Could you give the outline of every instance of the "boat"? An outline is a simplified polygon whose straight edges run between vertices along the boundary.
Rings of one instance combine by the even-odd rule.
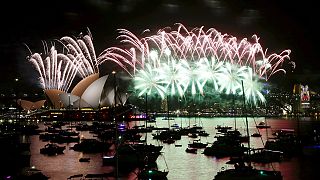
[[[168,140],[166,139],[171,138],[175,140],[180,140],[181,138],[181,136],[180,131],[179,131],[175,129],[169,129],[171,130],[157,131],[156,133],[152,133],[153,139],[164,140]]]
[[[109,179],[110,177],[114,177],[114,173],[112,172],[108,173],[96,174],[87,174],[83,177],[86,179],[94,180],[97,179]]]
[[[250,155],[246,154],[244,157],[245,161],[247,161],[259,163],[264,163],[281,162],[284,158],[284,153],[281,151],[275,151],[263,148],[257,148],[255,149],[251,149],[250,151]]]
[[[57,144],[51,143],[46,144],[42,149],[41,147],[40,152],[41,154],[52,155],[63,154],[63,152],[66,148],[66,146],[58,146]]]
[[[250,136],[253,137],[261,137],[261,134],[259,133],[254,133]]]
[[[169,127],[173,128],[178,129],[181,127],[176,123],[173,124]]]
[[[207,137],[210,135],[210,134],[203,130],[202,130],[198,132],[198,136]]]
[[[188,137],[193,138],[197,138],[199,136],[195,133],[188,133]]]
[[[81,139],[81,142],[74,144],[73,147],[69,147],[75,151],[78,151],[86,153],[96,153],[103,152],[107,150],[108,150],[111,145],[110,143],[106,143],[98,140],[97,139],[93,139],[89,138],[91,139]]]
[[[160,156],[162,147],[164,146],[159,146],[144,144],[129,144],[123,143],[118,145],[118,147],[116,152],[109,154],[103,155],[103,166],[113,166],[117,165],[119,169],[119,170],[123,171],[132,170],[138,167],[142,167],[146,164],[150,164],[155,163],[158,157]]]
[[[188,153],[198,154],[197,153],[197,149],[195,148],[186,148],[185,152],[186,151]]]
[[[244,155],[244,152],[247,151],[248,148],[244,147],[240,142],[236,140],[226,139],[220,139],[216,141],[210,146],[205,147],[203,154],[207,156],[215,156],[216,158],[220,158],[234,156],[240,156]]]
[[[80,157],[79,162],[90,162],[90,158],[81,158]]]
[[[81,178],[82,180],[83,174],[75,174],[77,175],[72,175],[67,178],[67,180],[71,180],[75,178]]]
[[[249,140],[249,135],[242,135],[239,130],[230,130],[225,132],[220,134],[220,135],[214,137],[218,140],[227,141],[238,141],[242,143],[244,142],[248,142]]]
[[[194,124],[191,128],[198,130],[200,130],[204,128],[201,126],[196,125],[198,124]]]
[[[156,117],[154,115],[149,118],[147,120],[148,123],[156,123]]]
[[[209,143],[202,143],[200,139],[196,139],[198,140],[193,140],[193,142],[188,144],[188,147],[193,148],[206,148],[208,144]]]
[[[250,139],[248,142],[248,146],[249,152],[248,150],[249,161],[246,166],[244,158],[241,157],[237,159],[237,161],[234,166],[234,168],[225,170],[219,171],[214,178],[214,180],[231,180],[229,179],[238,180],[281,180],[283,179],[282,175],[280,171],[272,170],[265,170],[257,169],[252,166],[251,167],[250,154]],[[243,102],[246,121],[247,133],[249,134],[248,122],[247,118],[245,102],[245,98],[244,91],[243,83],[242,81]]]
[[[138,179],[141,180],[163,180],[167,179],[167,174],[168,176],[169,171],[161,171],[156,168],[150,168],[150,167],[146,165],[145,168],[142,169],[138,174]]]
[[[248,142],[249,138],[248,136],[244,136],[237,130],[229,130],[215,137],[217,140],[213,142],[213,144],[212,145],[205,148],[203,154],[207,155],[208,156],[214,156],[219,158],[233,156],[241,156],[245,154],[243,153],[249,149],[241,144],[243,142]]]
[[[225,132],[232,129],[232,127],[230,126],[224,126],[218,125],[214,128],[217,130],[219,131],[217,132]]]
[[[4,179],[12,179],[10,178],[14,179],[21,180],[19,179],[24,180],[47,180],[51,178],[43,174],[41,170],[37,169],[33,166],[31,167],[26,167],[22,169],[21,173],[19,173],[16,177],[12,177],[8,176]]]
[[[282,129],[273,133],[273,135],[276,137],[270,138],[265,142],[265,146],[263,146],[267,149],[275,151],[282,151],[284,154],[285,158],[290,158],[301,153],[301,142],[300,138],[296,135],[294,130],[290,129]]]
[[[260,121],[258,125],[255,126],[260,129],[267,128],[271,128],[271,126],[266,124],[264,121],[261,121],[261,123]]]
[[[168,138],[164,140],[163,139],[163,143],[171,144],[176,142],[175,141],[174,139],[170,137],[171,138]]]
[[[252,167],[253,166],[239,165],[234,166],[237,168],[233,169],[229,169],[218,172],[214,179],[215,180],[261,180],[282,180],[283,178],[280,171],[279,171],[259,170]]]
[[[175,119],[171,117],[167,118],[169,117],[165,117],[161,119],[164,120],[175,120]]]

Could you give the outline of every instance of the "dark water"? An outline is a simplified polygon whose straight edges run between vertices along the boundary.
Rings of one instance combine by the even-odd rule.
[[[220,158],[220,159],[202,154],[203,149],[199,149],[197,154],[186,153],[185,150],[188,144],[194,140],[186,136],[182,136],[181,140],[176,141],[176,145],[181,143],[182,147],[176,147],[175,144],[163,144],[159,141],[153,140],[151,133],[147,134],[148,143],[159,145],[163,145],[162,154],[157,161],[158,166],[160,170],[169,170],[168,179],[171,180],[208,180],[213,179],[219,170],[234,166],[225,164],[230,158]],[[102,166],[102,154],[98,153],[94,154],[86,154],[68,149],[76,143],[62,144],[66,146],[64,154],[56,156],[48,156],[40,154],[40,150],[47,142],[40,141],[38,135],[30,136],[31,144],[31,164],[48,176],[54,180],[63,180],[72,175],[78,174],[101,173],[113,172],[113,167],[107,166]],[[292,158],[279,163],[265,164],[252,164],[257,168],[282,171],[281,172],[285,180],[316,179],[320,179],[320,169],[318,169],[316,160],[307,158]],[[157,118],[157,122],[149,124],[158,127],[168,127],[168,124],[176,123],[183,127],[195,124],[199,126],[203,126],[203,130],[209,133],[210,137],[201,137],[201,141],[211,143],[215,140],[214,136],[218,131],[214,128],[218,125],[229,126],[235,127],[235,124],[242,134],[246,134],[245,118],[180,118],[178,117],[173,120],[168,121],[161,118]],[[256,148],[263,147],[263,143],[271,134],[274,130],[285,128],[288,129],[293,129],[302,133],[307,133],[312,132],[312,129],[319,124],[317,121],[312,121],[308,118],[303,118],[298,121],[297,119],[272,119],[268,118],[267,123],[272,127],[269,129],[260,129],[260,133],[262,134],[262,138],[251,138],[250,143],[251,147]],[[255,125],[265,118],[249,118],[249,135],[257,131]],[[81,132],[81,137],[91,138],[94,136],[87,131]],[[87,157],[91,158],[90,162],[81,162],[77,161],[82,157]],[[135,179],[134,173],[120,179]],[[145,122],[130,122],[130,126],[141,125]],[[45,128],[41,123],[39,128]]]

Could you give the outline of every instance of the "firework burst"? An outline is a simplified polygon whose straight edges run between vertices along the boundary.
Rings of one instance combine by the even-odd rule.
[[[167,62],[162,64],[161,68],[158,68],[159,76],[159,78],[163,80],[163,82],[165,85],[166,91],[172,95],[175,95],[177,92],[181,97],[183,96],[186,89],[185,82],[189,82],[188,81],[184,75],[183,71],[181,71],[182,67],[181,68],[181,63],[178,63],[175,59],[168,57],[169,58]]]
[[[77,70],[80,65],[77,60],[77,59],[69,55],[65,55],[57,52],[54,46],[52,46],[49,52],[44,55],[43,59],[40,53],[35,53],[30,56],[28,60],[32,63],[39,74],[39,79],[42,89],[54,89],[61,90],[65,92],[69,89],[74,78],[77,72]]]
[[[140,69],[136,75],[134,79],[135,87],[139,91],[139,96],[141,96],[146,93],[149,95],[152,93],[157,93],[161,96],[162,100],[165,96],[166,90],[167,89],[163,86],[163,82],[160,77],[159,79],[159,74],[157,70],[152,68],[151,65],[147,64],[145,69]]]
[[[71,57],[71,55],[75,58],[80,62],[80,66],[78,69],[78,71],[81,77],[84,78],[92,74],[100,72],[99,71],[99,65],[97,61],[96,55],[92,40],[93,39],[89,30],[88,31],[88,35],[82,35],[82,33],[81,33],[79,38],[72,38],[68,36],[63,36],[60,40],[68,50],[68,53]]]
[[[157,66],[161,65],[160,61],[162,56],[166,56],[166,51],[170,51],[172,56],[176,59],[188,59],[188,61],[198,61],[202,58],[214,57],[218,62],[228,62],[240,66],[248,66],[252,68],[256,74],[267,80],[275,73],[281,71],[285,72],[285,70],[280,68],[285,59],[289,59],[290,50],[286,50],[278,54],[272,54],[268,55],[266,50],[262,48],[259,42],[259,38],[254,34],[250,40],[250,41],[246,38],[239,40],[237,38],[227,34],[222,34],[213,28],[211,28],[205,32],[203,27],[199,28],[195,28],[189,31],[182,24],[178,24],[177,30],[170,31],[170,28],[161,29],[154,35],[145,37],[140,39],[135,35],[127,30],[123,29],[118,30],[120,34],[118,37],[121,43],[125,43],[130,47],[129,50],[125,49],[123,50],[116,47],[112,47],[105,50],[98,59],[99,63],[110,60],[118,64],[133,76],[137,69],[144,68],[144,64],[147,63]],[[149,57],[153,57],[151,49],[157,49],[159,57],[157,61]],[[264,64],[258,61],[263,58]]]
[[[248,103],[249,104],[253,105],[257,105],[259,102],[264,103],[265,103],[266,100],[262,93],[263,86],[260,78],[254,75],[252,68],[247,68],[247,72],[243,80],[245,96],[247,98],[245,98]],[[240,92],[241,95],[243,93],[241,92]],[[241,90],[242,91],[242,87]]]
[[[161,84],[167,94],[175,95],[177,91],[179,96],[183,96],[187,91],[194,95],[197,93],[204,95],[204,87],[212,86],[212,89],[228,94],[238,94],[241,90],[241,81],[245,81],[248,86],[245,92],[248,100],[254,104],[265,101],[258,87],[260,80],[266,81],[274,74],[278,72],[286,72],[281,67],[284,61],[289,58],[290,50],[285,50],[278,54],[267,54],[267,50],[263,49],[259,42],[259,38],[254,34],[249,40],[246,38],[239,40],[237,38],[227,34],[222,34],[212,27],[205,32],[204,27],[195,28],[190,31],[181,24],[177,24],[177,31],[167,27],[159,30],[153,35],[139,38],[128,30],[120,29],[118,38],[128,49],[123,49],[116,47],[112,47],[105,50],[101,53],[98,59],[99,64],[109,61],[115,62],[135,79],[136,89],[140,89],[142,80],[138,81],[143,71],[149,72],[150,67],[156,72],[157,86]],[[149,73],[144,73],[144,76],[155,76],[155,74]],[[145,77],[148,81],[156,77]],[[146,91],[144,87],[142,92]]]
[[[227,94],[237,94],[238,92],[241,88],[241,82],[244,78],[246,75],[247,71],[247,67],[245,66],[239,67],[235,65],[233,65],[229,63],[225,63],[225,64],[222,69],[222,75],[220,79],[219,78],[220,92],[223,92]]]

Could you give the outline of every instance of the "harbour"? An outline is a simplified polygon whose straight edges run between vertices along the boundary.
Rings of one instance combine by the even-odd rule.
[[[164,146],[157,160],[158,170],[168,170],[167,179],[213,179],[218,172],[229,168],[233,168],[233,164],[226,164],[230,159],[230,157],[217,158],[213,156],[207,156],[203,154],[203,149],[198,149],[197,154],[184,152],[188,145],[196,138],[191,138],[187,136],[181,136],[181,139],[171,144],[165,143],[161,141],[153,139],[151,131],[146,134],[141,132],[141,139],[147,137],[147,143]],[[102,165],[102,153],[84,153],[75,151],[70,149],[75,143],[63,143],[67,147],[63,155],[51,156],[46,156],[40,153],[39,149],[45,145],[46,143],[39,140],[38,134],[30,137],[31,147],[31,155],[30,164],[38,169],[41,169],[44,174],[52,179],[66,179],[71,176],[79,174],[100,174],[113,172],[115,167]],[[282,173],[283,179],[288,180],[296,180],[304,178],[311,179],[316,179],[317,175],[314,164],[318,162],[312,157],[302,155],[287,158],[280,162],[266,163],[253,163],[253,167],[258,167],[262,169],[269,170],[275,169]],[[298,119],[276,118],[266,119],[271,128],[264,129],[260,129],[261,137],[250,137],[251,148],[259,148],[263,147],[263,141],[265,142],[268,136],[272,136],[273,131],[284,129],[291,129],[297,132],[304,133],[308,133],[318,127],[320,123],[309,118],[302,118]],[[211,134],[207,137],[201,137],[201,141],[211,144],[216,140],[214,136],[219,132],[214,128],[220,125],[233,127],[236,119],[231,117],[221,118],[200,118],[202,117],[182,118],[177,117],[173,120],[169,120],[170,124],[178,124],[184,127],[188,127],[190,120],[192,125],[201,125],[205,131]],[[260,117],[258,118],[248,118],[250,135],[256,131],[256,122],[260,122],[265,119]],[[168,127],[168,122],[160,117],[158,117],[155,123],[149,123],[156,127]],[[245,132],[244,118],[236,118],[237,126],[241,133]],[[93,138],[93,134],[88,131],[80,131],[80,138]],[[136,174],[132,172],[125,175],[121,174],[121,179],[136,179]],[[136,125],[144,125],[145,121],[132,121],[127,124],[132,127]],[[90,162],[78,162],[81,157],[90,158]],[[115,179],[113,176],[106,179]],[[38,124],[43,128],[43,124]],[[247,143],[243,143],[245,147]],[[176,144],[182,146],[175,146]]]

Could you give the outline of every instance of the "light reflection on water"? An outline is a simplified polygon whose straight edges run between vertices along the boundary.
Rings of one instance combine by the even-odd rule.
[[[202,154],[203,149],[199,149],[197,154],[188,153],[184,152],[188,145],[194,139],[184,136],[174,144],[163,144],[159,141],[153,140],[151,133],[147,133],[147,143],[159,145],[163,145],[162,154],[157,161],[159,170],[169,170],[168,180],[183,180],[187,179],[196,180],[200,179],[205,180],[213,179],[217,172],[224,168],[232,167],[232,165],[225,164],[230,158],[220,158],[220,159]],[[40,150],[47,142],[39,141],[39,135],[30,136],[31,144],[31,164],[48,176],[54,180],[66,179],[70,176],[77,174],[82,174],[107,173],[113,171],[113,167],[107,166],[102,166],[102,153],[90,154],[85,154],[69,149],[76,143],[60,144],[66,146],[65,154],[54,156],[48,156],[40,154]],[[204,130],[211,135],[208,137],[201,137],[201,141],[211,143],[215,141],[214,137],[218,131],[214,128],[218,125],[237,127],[242,134],[246,135],[245,118],[180,118],[178,117],[174,120],[170,120],[170,124],[176,123],[183,127],[195,124],[202,126]],[[307,118],[298,124],[295,119],[268,119],[267,123],[271,125],[271,129],[260,129],[260,133],[262,134],[262,138],[259,137],[251,138],[250,143],[253,148],[263,147],[263,143],[267,137],[271,136],[273,130],[284,128],[291,129],[298,129],[301,131],[306,131],[312,126],[305,122],[309,122]],[[297,180],[306,175],[301,170],[301,161],[296,158],[278,163],[266,164],[253,164],[258,168],[280,170],[285,180]],[[248,118],[250,135],[257,131],[255,122],[264,121],[264,118]],[[147,124],[159,127],[168,127],[168,121],[158,117],[156,123]],[[93,138],[93,135],[86,131],[82,131],[80,135],[86,138]],[[80,157],[89,157],[91,162],[79,162]],[[128,126],[141,125],[145,124],[142,122],[130,122]],[[121,179],[134,179],[134,174],[131,174]],[[303,161],[303,164],[313,166],[307,161]],[[175,144],[183,145],[181,147],[176,147]],[[44,129],[44,125],[40,124],[40,128]],[[144,135],[141,139],[145,138]]]

